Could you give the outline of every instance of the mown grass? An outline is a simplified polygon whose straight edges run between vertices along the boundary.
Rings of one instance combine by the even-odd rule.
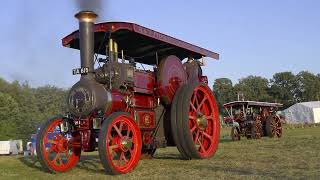
[[[151,160],[142,160],[134,171],[129,174],[118,176],[113,176],[105,175],[97,153],[84,153],[78,166],[69,172],[61,174],[49,174],[42,171],[38,162],[34,163],[31,159],[26,159],[20,156],[13,157],[5,156],[0,156],[0,179],[98,179],[194,179],[320,179],[320,127],[308,127],[310,128],[288,129],[285,130],[283,138],[279,139],[274,139],[264,138],[260,140],[248,140],[243,138],[240,142],[231,142],[229,136],[229,128],[224,128],[221,133],[221,140],[218,151],[213,158],[204,160],[191,160],[189,161],[181,160],[178,151],[174,148],[159,149],[156,154],[155,158]]]

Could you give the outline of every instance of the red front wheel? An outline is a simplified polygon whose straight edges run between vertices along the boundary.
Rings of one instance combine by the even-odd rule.
[[[99,136],[99,155],[102,163],[106,172],[106,173],[115,175],[118,174],[124,174],[129,172],[133,170],[137,166],[140,159],[142,146],[141,134],[139,129],[135,122],[129,114],[121,112],[112,113],[108,118],[104,120]]]
[[[79,132],[71,132],[71,130],[66,131],[64,124],[69,123],[60,116],[59,117],[55,117],[50,119],[43,124],[42,125],[39,132],[37,136],[36,147],[37,155],[40,162],[43,168],[47,171],[55,173],[56,172],[64,172],[69,170],[74,167],[77,163],[80,157],[81,153],[81,140]],[[69,128],[71,127],[70,123]]]

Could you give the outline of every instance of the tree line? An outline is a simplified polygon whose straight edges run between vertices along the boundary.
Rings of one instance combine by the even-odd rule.
[[[15,81],[10,83],[0,78],[0,140],[16,139],[29,140],[31,134],[35,133],[38,125],[44,120],[53,115],[62,114],[66,111],[66,97],[68,90],[49,85],[35,88],[29,86],[28,83],[22,83]],[[274,74],[271,80],[258,76],[250,76],[240,79],[239,82],[233,85],[232,81],[227,78],[219,78],[214,81],[213,89],[221,115],[224,112],[222,106],[225,103],[237,100],[237,95],[242,93],[245,100],[276,102],[284,104],[284,109],[298,102],[311,101],[315,101],[320,99],[320,74],[316,75],[307,71],[303,71],[295,75],[291,72],[282,72]]]
[[[284,104],[283,109],[285,109],[296,103],[302,102],[315,101],[320,101],[320,74],[317,75],[307,71],[302,71],[297,74],[290,72],[283,72],[275,73],[271,79],[267,79],[263,77],[257,76],[250,76],[240,79],[239,82],[234,85],[230,79],[226,78],[222,78],[216,79],[213,86],[213,90],[215,94],[218,106],[221,114],[223,114],[223,104],[229,102],[238,100],[238,95],[241,101],[243,97],[246,100],[256,101],[275,102]]]
[[[45,119],[53,115],[59,114],[64,112],[66,108],[66,104],[65,100],[67,92],[66,90],[52,86],[46,86],[35,88],[30,87],[27,83],[20,83],[17,81],[10,83],[0,78],[0,140],[21,139],[25,142],[30,140],[30,135],[35,133],[38,125]]]

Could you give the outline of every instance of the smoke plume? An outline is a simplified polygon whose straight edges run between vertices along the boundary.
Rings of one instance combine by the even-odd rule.
[[[81,11],[93,11],[98,14],[101,14],[103,12],[104,8],[103,9],[104,5],[103,0],[75,0],[77,5],[78,10]]]
[[[110,0],[73,0],[74,3],[77,11],[76,13],[80,11],[92,11],[98,14],[98,21],[107,21],[113,18],[112,17],[110,13],[110,10],[111,4]]]

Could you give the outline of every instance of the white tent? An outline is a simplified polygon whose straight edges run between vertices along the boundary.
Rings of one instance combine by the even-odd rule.
[[[22,141],[23,140],[12,140],[8,141],[0,141],[0,155],[10,155],[8,154],[17,155],[19,153],[23,152]]]
[[[286,122],[290,124],[295,124],[316,123],[320,123],[320,101],[315,101],[311,102],[308,102],[298,103],[292,106],[285,110],[284,110]]]

